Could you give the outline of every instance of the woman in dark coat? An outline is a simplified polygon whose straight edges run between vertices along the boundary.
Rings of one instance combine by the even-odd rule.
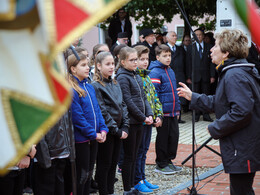
[[[260,170],[260,107],[260,76],[254,65],[247,62],[246,58],[248,54],[248,39],[240,30],[225,30],[219,34],[215,35],[216,41],[215,46],[211,49],[211,53],[212,62],[219,65],[216,68],[219,75],[218,85],[216,91],[216,95],[210,96],[203,94],[199,94],[192,92],[185,84],[181,83],[182,88],[178,88],[178,92],[179,96],[184,97],[191,102],[190,108],[202,111],[214,111],[217,119],[208,126],[208,130],[211,136],[215,139],[219,139],[223,163],[225,172],[230,174],[230,189],[231,195],[245,195],[254,194],[252,186],[256,170]]]

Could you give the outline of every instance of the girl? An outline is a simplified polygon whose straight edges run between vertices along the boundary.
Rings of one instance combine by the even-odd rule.
[[[123,97],[120,86],[116,81],[111,78],[115,68],[113,56],[110,52],[101,52],[96,56],[95,74],[94,78],[95,82],[92,84],[96,91],[97,97],[101,110],[103,116],[105,120],[106,124],[109,129],[107,136],[106,142],[100,143],[98,147],[97,166],[97,178],[99,190],[100,195],[114,194],[114,187],[115,173],[120,150],[121,140],[126,138],[128,134],[129,123],[127,107],[123,101]]]
[[[68,56],[68,62],[67,66],[68,70],[68,79],[73,89],[73,99],[71,107],[72,113],[72,120],[74,128],[75,144],[76,154],[77,188],[77,194],[81,195],[84,194],[84,195],[89,194],[90,180],[93,172],[97,151],[97,142],[103,143],[106,139],[106,134],[108,131],[103,118],[95,95],[95,91],[93,87],[87,83],[87,79],[89,75],[89,70],[88,61],[85,55],[81,53],[78,54],[79,60],[73,55]]]
[[[104,53],[104,51],[109,52],[109,49],[107,44],[98,44],[94,46],[93,49],[93,50],[90,63],[91,64],[90,71],[90,75],[89,73],[90,77],[89,75],[91,81],[93,81],[93,79],[95,72],[96,57],[99,53],[103,51]]]
[[[127,139],[123,140],[124,158],[122,169],[122,176],[124,188],[124,194],[135,194],[134,189],[130,189],[135,185],[134,181],[135,163],[138,149],[142,138],[143,122],[149,125],[153,123],[152,112],[143,89],[142,78],[134,71],[137,67],[137,51],[134,49],[129,47],[125,47],[121,49],[119,56],[119,68],[116,76],[121,88],[123,95],[124,102],[126,103],[128,110],[130,119],[130,123],[129,134]]]

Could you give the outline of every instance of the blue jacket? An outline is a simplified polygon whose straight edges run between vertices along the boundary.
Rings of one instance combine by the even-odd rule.
[[[108,129],[102,116],[100,108],[97,101],[95,92],[94,87],[87,83],[87,79],[80,81],[75,77],[74,77],[78,82],[79,86],[86,91],[86,96],[84,97],[79,97],[79,95],[73,88],[73,100],[71,106],[72,116],[72,120],[74,128],[74,132],[75,142],[77,143],[84,142],[97,139],[96,138],[96,133],[101,133],[99,132],[104,131],[108,132]]]
[[[167,117],[173,117],[177,115],[179,115],[180,109],[180,105],[179,98],[177,94],[177,88],[175,74],[169,65],[168,67],[157,60],[156,61],[152,61],[149,67],[150,72],[149,77],[151,78],[152,82],[154,85],[160,101],[162,103],[163,107],[164,116]]]

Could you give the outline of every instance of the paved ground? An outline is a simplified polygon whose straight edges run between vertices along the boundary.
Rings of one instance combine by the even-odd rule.
[[[191,153],[192,149],[191,142],[192,144],[192,133],[191,112],[184,114],[181,118],[187,122],[179,125],[180,131],[180,137],[177,158],[173,161],[177,165],[181,165],[182,161]],[[223,195],[229,194],[229,179],[228,175],[221,171],[220,175],[213,179],[214,176],[208,178],[200,182],[196,189],[198,189],[206,183],[207,183],[199,192],[200,194],[219,195],[225,194]],[[221,164],[221,158],[217,155],[204,147],[201,151],[197,153],[196,158],[196,167],[209,167],[213,168]],[[203,143],[210,137],[206,129],[209,122],[202,121],[202,116],[201,120],[195,124],[195,131],[197,147],[198,147]],[[147,164],[155,164],[155,144],[156,130],[154,127],[152,139],[149,151],[147,157]],[[257,173],[254,183],[255,194],[260,194],[260,173]],[[213,140],[209,142],[208,146],[212,147],[214,150],[219,151],[219,145],[217,140]],[[180,194],[189,194],[188,190],[183,190],[177,193]],[[187,166],[191,167],[191,159],[183,166]],[[215,118],[213,114],[210,115],[213,119]]]

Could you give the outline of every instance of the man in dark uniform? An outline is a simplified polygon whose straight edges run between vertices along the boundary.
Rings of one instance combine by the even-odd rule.
[[[210,49],[214,46],[209,44],[208,44],[203,41],[204,37],[204,32],[200,29],[196,29],[195,32],[199,40],[201,47],[200,47],[198,43],[194,43],[190,46],[187,48],[186,71],[187,79],[187,83],[190,84],[194,81],[194,92],[201,93],[205,93],[203,94],[209,95],[210,91],[210,83],[213,83],[215,80],[215,65],[211,62],[210,53]],[[212,122],[213,121],[210,117],[208,113],[204,112],[203,115],[203,120],[206,121]],[[200,115],[201,114],[198,110],[196,113],[195,120],[197,122],[199,121]]]
[[[182,46],[176,46],[177,36],[176,32],[172,31],[169,31],[166,35],[167,45],[170,47],[171,51],[171,62],[170,66],[173,70],[175,74],[176,78],[177,86],[180,87],[178,84],[179,82],[186,83],[185,68],[186,68],[185,57],[185,51]],[[188,103],[186,99],[184,98],[180,98],[181,106],[183,107],[187,106]],[[178,121],[180,123],[185,123],[185,121],[181,120],[181,114]]]

